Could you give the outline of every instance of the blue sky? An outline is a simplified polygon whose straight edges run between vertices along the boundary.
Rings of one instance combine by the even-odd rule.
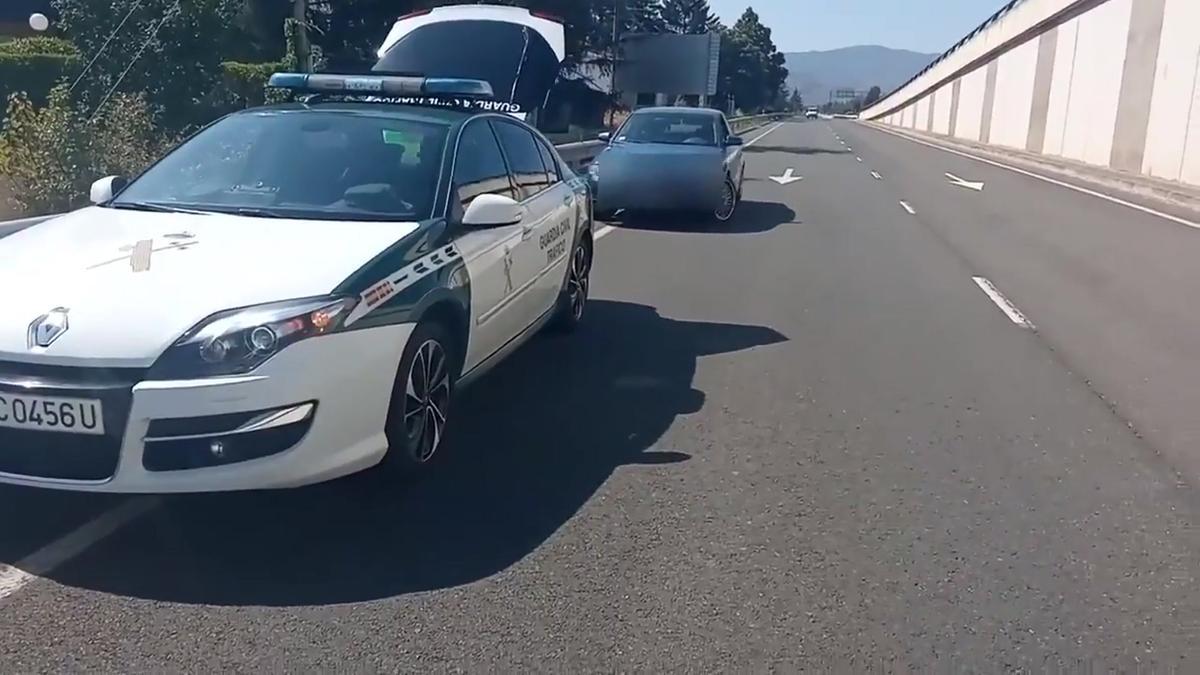
[[[709,0],[711,7],[727,25],[733,23],[748,6],[752,6],[772,32],[777,46],[784,52],[830,49],[854,45],[873,44],[938,54],[951,46],[1005,4],[1005,0]]]

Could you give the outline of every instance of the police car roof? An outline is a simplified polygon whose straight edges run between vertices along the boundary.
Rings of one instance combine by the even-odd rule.
[[[298,103],[288,103],[250,108],[235,114],[248,114],[277,111],[303,111],[340,112],[378,116],[428,123],[436,123],[451,125],[466,120],[480,112],[453,108],[400,104],[347,101],[322,101],[308,104]]]

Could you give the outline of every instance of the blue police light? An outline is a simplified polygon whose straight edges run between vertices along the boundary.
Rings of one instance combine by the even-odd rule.
[[[430,78],[406,76],[365,76],[330,74],[275,73],[269,78],[268,86],[285,89],[315,93],[350,95],[382,95],[406,97],[411,96],[445,96],[467,98],[493,98],[493,90],[489,82],[480,80],[456,78]]]

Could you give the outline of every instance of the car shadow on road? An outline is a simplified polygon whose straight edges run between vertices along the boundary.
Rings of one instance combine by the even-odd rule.
[[[788,154],[803,155],[817,155],[828,154],[832,155],[851,154],[846,150],[809,147],[779,146],[756,144],[745,148],[746,153],[759,153],[776,152]]]
[[[743,201],[739,205],[733,218],[728,223],[719,223],[696,214],[677,212],[625,213],[619,217],[617,226],[628,229],[705,234],[756,234],[768,232],[782,225],[796,223],[796,212],[787,205],[775,202]]]
[[[532,554],[579,512],[619,468],[645,473],[629,480],[645,480],[691,458],[687,453],[655,446],[677,416],[699,411],[706,397],[692,386],[698,358],[783,342],[788,338],[768,327],[685,321],[663,317],[654,308],[625,302],[593,301],[585,324],[575,336],[537,338],[468,391],[455,404],[455,426],[435,470],[421,480],[396,484],[368,474],[296,491],[176,497],[50,576],[61,584],[127,596],[162,601],[217,605],[303,606],[366,601],[466,584],[492,576]]]

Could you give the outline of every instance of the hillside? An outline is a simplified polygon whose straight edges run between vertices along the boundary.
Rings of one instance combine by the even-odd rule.
[[[812,51],[785,54],[790,75],[787,86],[800,89],[806,103],[819,104],[828,101],[830,89],[846,89],[867,90],[876,84],[886,93],[907,80],[935,59],[937,55],[888,48],[880,46],[855,46],[827,51]]]

